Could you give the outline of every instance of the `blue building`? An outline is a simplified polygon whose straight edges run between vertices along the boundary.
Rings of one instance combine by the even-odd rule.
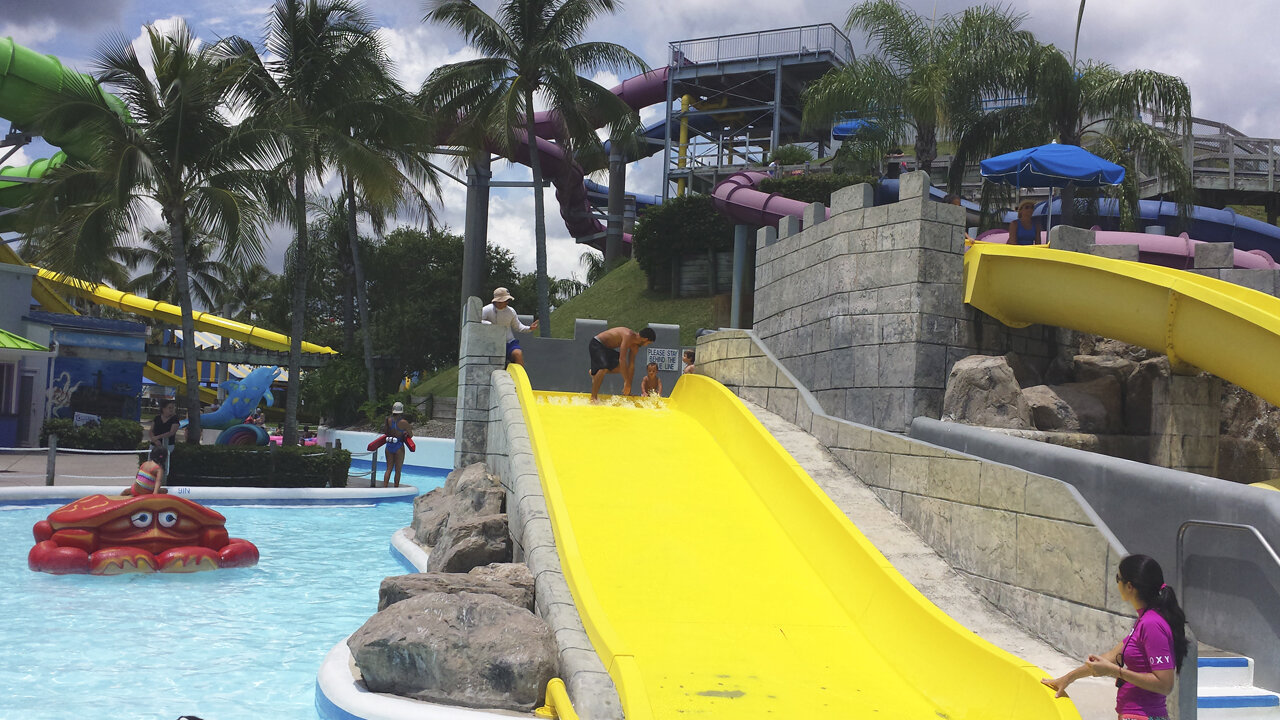
[[[108,417],[118,417],[137,420],[140,414],[140,399],[143,389],[143,367],[147,360],[145,347],[147,327],[142,323],[77,315],[31,311],[25,317],[27,338],[54,349],[55,356],[46,394],[47,417],[72,418],[76,412]]]

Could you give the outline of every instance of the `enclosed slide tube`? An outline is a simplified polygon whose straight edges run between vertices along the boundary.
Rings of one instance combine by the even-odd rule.
[[[1095,228],[1095,242],[1099,245],[1138,245],[1140,262],[1178,269],[1190,269],[1194,267],[1195,247],[1206,243],[1188,237],[1185,232],[1175,237],[1145,233],[1100,230]],[[1271,255],[1261,250],[1245,250],[1235,249],[1232,267],[1242,269],[1274,269],[1279,267]],[[977,240],[989,243],[1008,244],[1008,231],[1000,228],[987,231],[978,236]],[[1041,243],[1046,242],[1046,233],[1040,232]]]
[[[1273,359],[1280,356],[1280,299],[1239,285],[1180,270],[1052,249],[1045,246],[1015,246],[977,242],[964,257],[964,301],[1011,327],[1045,324],[1109,337],[1167,354],[1171,363],[1194,366],[1238,385],[1274,404],[1280,404],[1280,374],[1275,371]]]
[[[786,198],[776,193],[765,193],[756,189],[759,183],[770,177],[768,173],[752,171],[739,171],[717,184],[712,192],[714,204],[718,210],[736,224],[752,225],[758,227],[776,227],[781,218],[787,216],[801,217],[809,204],[798,200]],[[830,216],[830,209],[825,212]]]
[[[1079,718],[1075,706],[1040,683],[1045,672],[986,642],[927,601],[859,531],[732,393],[709,377],[684,374],[663,407],[590,405],[585,395],[533,392],[520,365],[509,367],[528,430],[561,568],[592,645],[612,678],[627,720],[687,717],[714,718]],[[638,447],[660,447],[641,462],[601,475]]]
[[[589,195],[584,183],[586,172],[564,148],[549,139],[555,137],[561,124],[558,114],[551,112],[535,113],[535,143],[544,177],[550,180],[555,188],[561,215],[570,234],[577,239],[599,236],[587,243],[602,250],[606,228],[593,214]],[[628,79],[610,90],[630,107],[637,110],[665,100],[668,68],[663,67]],[[505,154],[512,161],[527,165],[530,161],[530,147],[524,130],[515,130],[517,142],[512,152],[503,153],[496,145],[489,150]],[[630,242],[630,235],[626,234],[623,241]]]
[[[40,54],[19,45],[7,38],[0,38],[0,114],[18,128],[31,128],[36,122],[41,96],[58,94],[74,84],[94,83],[91,77],[64,67],[57,58]],[[3,181],[3,177],[39,178],[51,168],[59,165],[68,157],[86,157],[92,153],[92,140],[84,133],[71,130],[64,133],[43,135],[46,141],[62,150],[50,158],[38,160],[26,166],[0,168],[0,208],[16,208],[26,203],[31,191],[31,183]],[[99,90],[107,105],[123,116],[127,115],[123,102],[112,94]]]

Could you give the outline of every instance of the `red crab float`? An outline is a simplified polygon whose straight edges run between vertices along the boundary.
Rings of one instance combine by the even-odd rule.
[[[255,565],[260,557],[257,548],[246,540],[228,537],[223,515],[189,500],[169,494],[151,494],[135,497],[98,495],[79,499],[52,512],[47,519],[37,522],[32,530],[37,544],[29,551],[28,564],[31,570],[57,574],[85,573],[111,575],[138,572],[161,572],[184,573]]]

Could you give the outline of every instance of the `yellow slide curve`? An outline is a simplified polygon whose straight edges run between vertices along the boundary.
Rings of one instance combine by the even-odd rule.
[[[565,576],[591,641],[616,684],[627,720],[658,718],[1008,718],[1079,718],[1074,706],[1039,683],[1043,671],[987,643],[928,603],[887,561],[728,390],[708,377],[684,375],[663,407],[587,405],[585,395],[533,392],[521,366],[512,366]]]
[[[977,242],[966,252],[964,301],[1012,327],[1045,324],[1101,335],[1167,354],[1172,364],[1194,366],[1238,385],[1274,404],[1280,404],[1280,373],[1276,372],[1274,359],[1280,357],[1280,299],[1249,288],[1184,271],[1038,246],[1013,246]]]
[[[63,298],[63,293],[72,294],[97,303],[178,326],[181,326],[181,310],[178,306],[119,291],[104,285],[89,283],[31,266],[39,272],[32,282],[32,296],[45,310],[69,314],[77,314],[73,306]],[[213,333],[269,350],[285,351],[289,350],[289,336],[202,312],[194,312],[195,331]],[[185,379],[149,361],[144,367],[144,376],[156,384],[177,387],[185,386]],[[7,243],[0,242],[0,262],[18,265],[27,265]],[[336,354],[331,348],[303,341],[302,352],[311,353]],[[218,401],[216,390],[200,387],[201,402],[214,403]]]

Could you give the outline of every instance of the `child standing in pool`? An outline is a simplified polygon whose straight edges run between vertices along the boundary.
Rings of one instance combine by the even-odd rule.
[[[164,464],[167,458],[167,451],[164,445],[152,447],[148,458],[139,467],[132,486],[121,493],[127,495],[135,496],[165,492],[163,488],[165,476]]]
[[[641,395],[646,396],[653,394],[661,395],[663,391],[662,381],[658,374],[658,366],[656,362],[649,362],[646,367],[646,374],[641,383]]]

